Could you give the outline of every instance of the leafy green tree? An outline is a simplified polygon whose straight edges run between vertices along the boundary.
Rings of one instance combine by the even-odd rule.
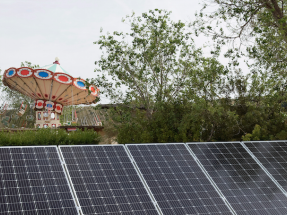
[[[157,102],[167,102],[179,97],[184,93],[186,87],[190,82],[190,74],[196,64],[196,60],[201,50],[195,49],[190,33],[186,32],[185,23],[180,21],[176,22],[171,21],[169,17],[170,13],[164,10],[155,9],[136,17],[135,14],[125,17],[130,23],[131,29],[129,33],[117,32],[113,32],[113,34],[102,35],[99,40],[95,42],[104,52],[100,60],[95,62],[98,66],[96,70],[98,76],[94,80],[101,89],[102,95],[107,95],[113,102],[122,103],[128,103],[138,107],[143,106],[146,110],[148,117],[150,117],[155,108]]]
[[[286,53],[287,43],[287,0],[209,0],[204,3],[203,9],[197,14],[197,20],[193,23],[195,28],[195,32],[198,36],[201,33],[211,36],[216,43],[218,49],[222,48],[222,46],[228,43],[232,45],[225,54],[226,58],[230,56],[236,66],[238,64],[237,60],[242,54],[253,60],[249,63],[256,69],[254,72],[267,71],[275,76],[279,75],[278,79],[280,80],[283,74],[287,65]],[[243,48],[245,45],[245,51]]]
[[[111,97],[113,101],[119,103],[110,109],[109,115],[117,133],[117,139],[119,143],[160,142],[216,141],[230,141],[246,139],[258,140],[279,139],[286,137],[287,132],[286,95],[286,79],[282,68],[278,67],[279,64],[271,64],[259,56],[255,58],[251,73],[244,75],[240,69],[236,70],[236,67],[225,67],[216,59],[222,46],[229,39],[225,34],[213,35],[219,46],[214,51],[214,57],[208,58],[203,56],[200,49],[195,48],[190,34],[186,32],[181,22],[175,23],[169,20],[167,11],[154,10],[140,17],[130,16],[131,33],[127,34],[116,32],[112,35],[103,36],[96,42],[105,51],[100,60],[96,62],[99,66],[96,70],[99,75],[96,83],[101,89],[106,88],[103,93]],[[225,57],[231,57],[235,66],[237,65],[236,58],[241,56],[239,50],[229,50]],[[197,28],[197,33],[202,32],[209,33],[214,29],[207,27]],[[253,46],[263,51],[258,41]],[[222,13],[210,18],[214,19],[220,17],[224,20]],[[251,37],[264,37],[259,32]],[[203,13],[197,22],[204,20]],[[250,49],[247,49],[247,53],[252,57]],[[269,14],[262,8],[263,14]],[[122,40],[114,39],[121,36]],[[276,71],[271,73],[268,71],[273,71],[277,67]],[[233,4],[240,2],[234,0]]]
[[[169,17],[170,12],[157,9],[148,13],[143,13],[141,17],[127,16],[131,25],[131,32],[126,34],[117,32],[102,36],[96,43],[105,51],[100,60],[95,63],[99,66],[96,70],[97,74],[96,85],[100,87],[102,93],[110,97],[113,102],[121,103],[111,113],[114,123],[118,131],[118,139],[119,143],[130,142],[142,142],[199,141],[203,139],[208,141],[213,139],[215,131],[220,128],[218,118],[226,119],[226,117],[234,120],[235,115],[223,109],[217,109],[222,92],[222,78],[228,71],[214,58],[206,58],[202,56],[201,50],[194,47],[193,40],[184,23],[171,21]]]

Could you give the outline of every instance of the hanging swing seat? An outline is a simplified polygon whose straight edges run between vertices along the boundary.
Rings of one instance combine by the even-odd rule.
[[[21,116],[25,113],[27,106],[26,104],[25,109],[22,109],[23,101],[22,103],[19,110],[18,115],[18,116],[22,117]]]
[[[22,108],[20,111],[19,109],[18,116],[20,116],[21,117],[25,112],[24,108],[23,110]]]

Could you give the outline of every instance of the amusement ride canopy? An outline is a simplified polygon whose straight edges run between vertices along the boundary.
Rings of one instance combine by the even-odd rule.
[[[60,66],[59,60],[57,57],[53,64],[45,66],[41,68],[34,69],[27,67],[15,68],[13,67],[5,70],[2,81],[4,85],[25,95],[26,95],[35,100],[35,110],[45,110],[54,111],[59,114],[61,114],[64,106],[70,105],[89,104],[95,103],[95,99],[99,96],[99,90],[94,84],[87,87],[85,79],[75,78],[70,75]]]

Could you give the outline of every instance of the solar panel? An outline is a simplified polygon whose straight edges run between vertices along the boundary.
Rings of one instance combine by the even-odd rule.
[[[140,144],[136,145],[132,144],[126,146],[130,152],[135,162],[163,213],[168,215],[199,214],[232,214],[230,210],[212,184],[198,165],[184,144]]]
[[[256,214],[260,215],[264,214],[277,215],[287,214],[287,199],[285,195],[251,156],[239,142],[234,142],[232,143],[193,143],[187,144],[191,149],[203,166],[213,180],[231,205],[237,214]]]
[[[56,147],[54,146],[47,146],[43,147],[0,147],[0,215],[39,214],[55,215],[57,214],[70,215],[79,214],[73,197]]]
[[[271,175],[279,184],[284,190],[285,193],[287,189],[287,142],[285,141],[272,141],[268,142],[264,141],[265,142],[259,141],[253,141],[251,142],[244,142],[244,143],[248,148],[255,156],[259,161],[267,170]]]
[[[99,145],[95,146],[60,146],[60,149],[67,167],[71,180],[82,210],[82,214],[108,214],[112,215],[121,214],[127,215],[138,214],[152,215],[159,214],[151,197],[145,187],[132,162],[123,145]]]

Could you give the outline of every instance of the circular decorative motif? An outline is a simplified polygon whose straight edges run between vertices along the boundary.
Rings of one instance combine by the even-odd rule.
[[[31,69],[27,68],[22,68],[20,69],[19,69],[17,73],[19,75],[17,76],[24,77],[28,77],[32,76],[33,73]]]
[[[42,71],[38,73],[39,76],[43,78],[45,78],[49,76],[50,75],[46,72]]]
[[[85,90],[86,90],[85,81],[85,80],[77,78],[75,78],[74,81],[74,86],[78,88],[78,89]]]
[[[98,92],[99,90],[96,86],[92,85],[90,86],[89,87],[90,92],[91,90],[91,95],[96,96],[98,96]]]
[[[29,72],[28,70],[21,70],[20,74],[21,72],[21,75],[26,76],[30,73]]]
[[[65,76],[62,75],[58,76],[59,80],[64,81],[62,82],[67,82],[69,79]]]
[[[54,79],[55,80],[60,83],[66,84],[70,84],[72,83],[72,79],[71,77],[67,75],[62,73],[57,73],[59,74],[55,74]]]
[[[77,85],[81,87],[85,87],[85,84],[81,81],[77,81]]]
[[[49,71],[45,70],[37,70],[34,72],[34,76],[37,78],[46,80],[47,79],[51,79],[53,77],[53,73]]]
[[[62,112],[62,107],[64,107],[60,104],[56,104],[55,111],[55,112],[60,113]]]
[[[50,104],[45,105],[48,107],[46,108],[53,108],[53,106],[54,105]]]
[[[37,100],[36,103],[35,107],[38,109],[42,109],[44,105],[44,101],[42,100]]]
[[[11,78],[12,77],[16,74],[16,70],[14,69],[9,69],[8,71],[7,69],[6,76],[7,78]]]
[[[11,70],[8,72],[8,76],[12,76],[15,72],[14,70]]]

